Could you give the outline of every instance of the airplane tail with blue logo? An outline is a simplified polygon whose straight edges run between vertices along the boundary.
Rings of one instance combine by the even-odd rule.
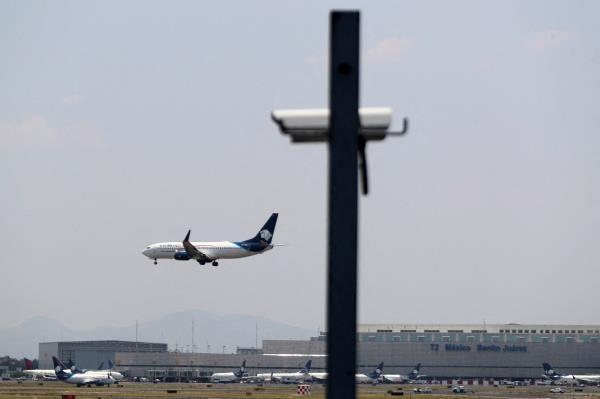
[[[541,365],[543,365],[544,371],[544,376],[554,380],[555,379],[560,378],[561,375],[555,372],[551,365],[548,363],[545,362]]]
[[[306,374],[310,373],[311,368],[312,360],[308,360],[305,365],[304,368],[298,373]],[[276,215],[275,213],[274,215]]]
[[[377,367],[370,375],[369,377],[373,379],[378,379],[381,375],[383,371],[384,364],[382,361]]]
[[[421,364],[422,363],[418,363],[410,373],[409,372],[408,378],[412,380],[412,379],[416,379],[419,375]]]
[[[271,244],[274,233],[277,220],[278,216],[278,213],[273,213],[264,225],[259,231],[256,236],[251,239],[245,242],[253,242],[262,244],[264,246]]]
[[[55,373],[58,379],[60,380],[64,380],[68,378],[70,374],[64,370],[68,370],[64,364],[57,358],[54,356],[52,356]]]
[[[246,361],[244,358],[243,362],[238,371],[233,374],[238,378],[242,378],[244,374],[245,370]]]

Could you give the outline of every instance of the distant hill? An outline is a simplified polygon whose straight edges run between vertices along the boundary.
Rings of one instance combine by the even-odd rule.
[[[210,344],[210,352],[222,352],[224,345],[226,353],[231,353],[238,346],[255,346],[256,328],[258,324],[258,345],[261,346],[262,339],[306,339],[316,332],[261,317],[242,315],[223,316],[200,310],[191,310],[169,314],[159,319],[138,324],[138,341],[166,342],[171,350],[177,348],[182,351],[191,350],[191,340],[192,319],[194,323],[194,334],[195,352],[205,352]],[[77,340],[135,340],[135,325],[123,327],[99,327],[89,330],[78,330],[70,329],[57,320],[38,316],[25,321],[19,325],[0,331],[0,356],[7,355],[20,358],[24,356],[33,358],[38,356],[38,342]]]

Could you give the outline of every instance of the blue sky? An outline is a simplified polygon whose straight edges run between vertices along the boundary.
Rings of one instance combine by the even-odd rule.
[[[412,120],[409,136],[368,146],[372,194],[360,201],[360,320],[364,322],[556,322],[600,323],[598,290],[599,175],[600,33],[596,19],[600,6],[594,1],[318,2],[176,2],[5,1],[0,4],[0,165],[3,181],[0,265],[3,284],[0,300],[5,305],[0,327],[8,327],[37,314],[54,317],[75,328],[154,319],[170,311],[198,308],[225,314],[255,314],[314,329],[324,324],[326,229],[326,154],[324,145],[291,146],[269,119],[274,108],[319,107],[327,105],[328,10],[340,7],[361,9],[361,105],[393,107],[396,124],[406,115]],[[245,239],[253,235],[273,210],[281,213],[274,240],[289,245],[247,260],[221,262],[220,268],[202,267],[192,262],[161,262],[157,268],[139,253],[147,243],[181,239],[189,227],[195,240]]]

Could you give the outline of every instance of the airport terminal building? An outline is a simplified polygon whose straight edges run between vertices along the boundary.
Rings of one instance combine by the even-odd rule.
[[[444,380],[449,379],[540,379],[543,372],[541,362],[549,362],[558,371],[577,374],[600,373],[600,326],[582,325],[535,325],[513,324],[474,325],[470,324],[452,325],[436,325],[364,324],[358,326],[358,371],[370,372],[379,362],[384,362],[384,373],[407,374],[417,363],[421,363],[421,372],[428,379]],[[166,344],[147,343],[143,350],[120,350],[114,347],[114,361],[118,369],[132,376],[140,376],[176,379],[191,379],[209,375],[215,372],[236,370],[245,359],[248,374],[276,371],[297,371],[311,358],[314,371],[323,371],[326,364],[326,332],[319,336],[304,340],[264,340],[262,350],[240,349],[234,354],[172,352],[166,350]],[[57,352],[64,361],[69,360],[68,353],[73,360],[93,359],[79,354],[78,346],[86,343],[50,343],[54,345],[69,344]],[[40,368],[43,364],[42,349],[48,349],[47,344],[40,344]],[[94,363],[86,364],[81,363],[81,367],[93,368],[99,361],[95,358]]]

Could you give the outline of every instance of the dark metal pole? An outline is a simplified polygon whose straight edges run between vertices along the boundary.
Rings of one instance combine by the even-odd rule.
[[[329,106],[330,110],[329,167],[328,294],[327,328],[328,376],[327,398],[347,399],[356,397],[355,377],[356,365],[357,254],[358,198],[358,164],[357,157],[359,120],[358,116],[359,96],[359,11],[333,11],[330,16],[330,81]]]

